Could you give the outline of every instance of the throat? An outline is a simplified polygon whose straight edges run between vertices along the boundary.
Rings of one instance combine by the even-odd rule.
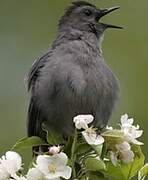
[[[93,33],[84,33],[82,38],[83,40],[93,51],[99,53],[97,54],[102,54],[102,46],[103,36],[99,37],[98,37]]]
[[[102,53],[102,48],[103,34],[101,37],[95,36],[97,35],[91,32],[82,31],[77,29],[71,28],[63,28],[65,29],[60,29],[60,32],[59,30],[58,35],[54,43],[53,44],[54,48],[55,47],[63,43],[65,43],[69,41],[80,41],[84,43],[89,47],[87,48],[91,48],[94,51],[101,53]]]

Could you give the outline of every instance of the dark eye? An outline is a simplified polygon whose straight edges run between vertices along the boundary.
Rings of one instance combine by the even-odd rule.
[[[91,10],[87,9],[85,11],[84,9],[84,13],[86,16],[90,16],[92,14]]]

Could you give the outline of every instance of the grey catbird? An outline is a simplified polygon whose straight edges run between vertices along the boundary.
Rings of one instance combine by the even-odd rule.
[[[90,3],[82,1],[74,1],[70,7],[68,7],[65,13],[59,21],[58,34],[49,51],[34,63],[28,75],[28,88],[31,94],[28,115],[28,136],[38,136],[43,137],[43,132],[41,127],[43,122],[46,122],[49,128],[65,136],[71,135],[74,130],[73,117],[80,114],[91,114],[95,117],[94,126],[100,129],[106,126],[115,104],[115,102],[118,96],[119,88],[118,81],[115,76],[105,62],[103,56],[101,47],[104,31],[108,28],[120,28],[120,27],[112,25],[100,23],[99,21],[101,17],[119,8],[119,7],[100,9]]]

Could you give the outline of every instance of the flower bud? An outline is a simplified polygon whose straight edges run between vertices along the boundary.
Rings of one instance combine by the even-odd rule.
[[[58,154],[60,151],[60,146],[54,146],[50,147],[48,152],[49,152],[50,155]]]

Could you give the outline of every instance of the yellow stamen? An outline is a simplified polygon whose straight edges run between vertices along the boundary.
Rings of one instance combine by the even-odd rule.
[[[50,173],[51,173],[55,174],[57,169],[55,165],[54,164],[50,164],[48,167]]]
[[[96,129],[91,127],[89,128],[87,128],[86,131],[88,134],[96,134]]]

